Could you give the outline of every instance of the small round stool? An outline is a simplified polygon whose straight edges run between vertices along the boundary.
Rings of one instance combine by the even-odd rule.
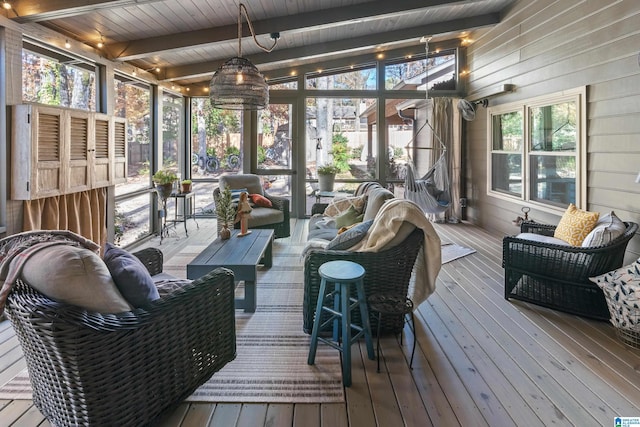
[[[347,387],[351,385],[351,344],[364,335],[369,359],[374,360],[373,346],[363,279],[366,270],[360,265],[350,261],[331,261],[321,265],[318,270],[321,277],[320,286],[312,332],[308,360],[309,366],[314,364],[318,341],[328,344],[342,353],[343,384]],[[332,339],[320,337],[318,332],[331,323],[333,323],[333,335]],[[351,310],[359,308],[362,321],[362,326],[351,323]],[[352,284],[356,287],[357,298],[351,298],[350,289]],[[321,315],[325,311],[330,314],[329,318],[321,324]],[[334,283],[333,291],[327,292],[328,283]],[[352,336],[352,329],[359,331]],[[333,299],[333,308],[329,305]],[[328,299],[328,304],[324,304]]]
[[[413,315],[413,303],[411,299],[407,298],[390,297],[380,294],[376,294],[369,297],[368,301],[370,309],[378,314],[377,319],[377,342],[376,346],[377,356],[377,372],[380,372],[380,348],[381,322],[383,314],[392,315],[402,314],[406,322],[406,315],[409,314],[410,323],[409,325],[411,330],[414,335],[414,339],[409,367],[411,370],[414,356],[416,343],[414,318]],[[400,343],[402,346],[402,331],[400,334]]]

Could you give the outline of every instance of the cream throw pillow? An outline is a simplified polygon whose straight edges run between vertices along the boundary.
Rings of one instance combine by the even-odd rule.
[[[580,246],[586,237],[593,229],[598,220],[599,216],[599,212],[590,212],[578,209],[574,204],[570,204],[561,219],[554,233],[554,237],[565,241],[573,246]]]
[[[366,200],[366,196],[348,196],[350,197],[339,198],[333,199],[325,209],[324,214],[325,216],[336,217],[348,211],[350,207],[353,207],[358,214],[362,213],[365,206]]]
[[[31,255],[24,265],[22,271],[22,279],[28,284],[43,294],[54,300],[82,307],[89,311],[103,313],[118,313],[132,310],[132,308],[118,290],[105,263],[97,254],[88,249],[69,245],[55,245],[40,250]]]

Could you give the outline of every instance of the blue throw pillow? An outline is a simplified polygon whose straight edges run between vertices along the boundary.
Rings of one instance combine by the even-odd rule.
[[[326,249],[329,250],[347,250],[362,240],[370,228],[374,220],[368,220],[352,227],[344,232],[337,235],[334,239],[329,242]]]
[[[134,307],[142,307],[146,305],[150,302],[160,298],[158,291],[149,272],[139,259],[128,252],[107,242],[106,245],[103,259],[108,268],[115,283],[122,296]]]

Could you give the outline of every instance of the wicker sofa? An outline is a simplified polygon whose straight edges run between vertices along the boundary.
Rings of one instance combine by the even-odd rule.
[[[609,320],[610,316],[602,290],[589,279],[622,266],[627,245],[638,229],[638,225],[632,222],[625,222],[626,229],[623,234],[605,245],[589,247],[568,246],[522,239],[515,236],[508,236],[503,239],[503,262],[505,285],[505,299],[512,298],[595,319]],[[521,233],[533,233],[553,237],[556,226],[524,221],[521,225]]]
[[[5,310],[13,325],[24,353],[33,389],[34,404],[54,426],[96,425],[131,426],[155,425],[160,414],[175,407],[228,362],[235,358],[234,276],[230,270],[218,269],[142,309],[116,314],[99,314],[76,306],[52,301],[19,279],[10,291]],[[151,248],[135,253],[153,276],[162,273],[162,251]]]
[[[274,238],[282,238],[290,236],[290,203],[288,198],[274,196],[265,192],[262,185],[260,176],[253,174],[240,174],[238,175],[227,175],[220,177],[219,183],[219,187],[215,189],[213,195],[215,204],[218,203],[221,193],[221,188],[227,186],[232,190],[246,189],[249,194],[258,194],[267,198],[272,204],[272,208],[264,207],[254,207],[248,218],[248,227],[251,229],[274,229]],[[240,222],[234,224],[234,228],[240,228]],[[218,233],[223,224],[218,224]]]

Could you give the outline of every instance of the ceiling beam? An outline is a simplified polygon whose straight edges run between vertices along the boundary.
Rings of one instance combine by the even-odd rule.
[[[100,9],[119,8],[129,6],[134,6],[146,3],[158,2],[163,0],[50,0],[44,1],[22,0],[11,1],[13,11],[17,16],[10,19],[20,23],[38,22],[75,16],[93,12]]]
[[[270,53],[263,53],[247,56],[250,61],[256,65],[330,54],[359,49],[372,48],[381,44],[405,41],[413,39],[417,41],[426,34],[433,35],[451,32],[474,29],[500,23],[500,13],[492,13],[468,18],[430,24],[423,26],[376,34],[325,43],[287,49],[275,50]],[[219,60],[166,68],[163,75],[164,79],[172,80],[212,74],[227,58]]]
[[[460,0],[379,0],[346,7],[334,8],[286,16],[278,17],[252,22],[257,35],[278,32],[302,30],[314,27],[326,27],[344,25],[350,21],[369,18],[384,18],[414,10],[436,7],[460,2]],[[108,51],[112,59],[127,61],[144,58],[164,52],[180,50],[186,48],[237,39],[237,23],[224,26],[162,36],[117,43],[108,46]],[[244,23],[243,34],[249,34],[248,25]]]

